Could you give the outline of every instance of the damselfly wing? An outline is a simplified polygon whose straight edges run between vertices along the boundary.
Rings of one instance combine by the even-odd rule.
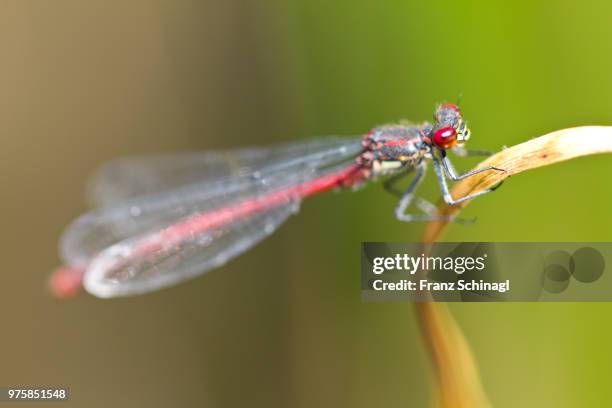
[[[268,148],[256,148],[198,154],[182,154],[116,160],[104,166],[94,178],[90,189],[92,198],[100,207],[79,218],[68,227],[61,240],[61,255],[69,265],[83,265],[85,269],[84,286],[91,293],[101,297],[125,296],[150,291],[180,282],[219,266],[248,249],[272,232],[298,209],[307,189],[333,188],[338,175],[343,176],[361,150],[360,138],[326,138]]]

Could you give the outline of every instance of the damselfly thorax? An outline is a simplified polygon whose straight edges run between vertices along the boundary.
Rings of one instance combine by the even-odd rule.
[[[431,144],[429,136],[433,125],[426,123],[420,126],[402,125],[390,125],[378,127],[369,132],[362,140],[363,151],[357,159],[357,163],[363,167],[366,177],[374,177],[398,173],[408,167],[415,166],[430,155],[431,149]]]

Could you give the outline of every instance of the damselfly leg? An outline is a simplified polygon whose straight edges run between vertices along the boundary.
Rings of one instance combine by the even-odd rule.
[[[427,200],[413,194],[424,177],[427,165],[422,163],[415,167],[408,167],[403,171],[388,178],[383,184],[386,191],[401,199],[395,211],[396,218],[401,221],[409,222],[412,221],[451,221],[463,224],[473,223],[475,219],[467,219],[445,216],[440,216],[437,212],[437,207]],[[405,191],[399,190],[396,186],[397,183],[406,177],[416,169],[417,173],[409,186]],[[407,214],[406,211],[413,201],[415,206],[425,214]]]
[[[414,166],[409,166],[399,173],[391,176],[384,181],[383,184],[384,189],[389,193],[401,199],[405,192],[397,188],[397,183],[406,177],[415,170]]]
[[[441,153],[442,162],[445,170],[449,178],[454,181],[458,181],[466,178],[486,171],[493,170],[504,172],[506,170],[492,166],[488,166],[461,174],[457,174],[457,173],[448,156],[446,151],[442,150]],[[435,163],[435,156],[434,161]]]
[[[423,179],[426,171],[427,165],[423,162],[415,167],[416,174],[403,194],[395,210],[395,215],[398,220],[406,222],[419,221],[453,221],[464,222],[464,220],[458,220],[451,216],[444,216],[436,214],[437,210],[435,206],[424,199],[415,196],[414,193]],[[416,206],[422,211],[426,214],[409,214],[406,212],[413,200],[416,200]],[[406,175],[408,173],[402,173],[402,175]]]
[[[455,205],[460,203],[483,195],[496,190],[501,184],[501,183],[491,188],[483,190],[479,192],[467,195],[458,199],[454,199],[450,193],[444,172],[446,172],[451,179],[455,181],[463,179],[480,173],[486,171],[493,170],[505,172],[505,170],[493,166],[489,166],[459,175],[457,175],[455,170],[445,152],[441,151],[442,161],[434,155],[432,155],[432,159],[437,178],[442,191],[443,197],[445,201],[448,205]]]

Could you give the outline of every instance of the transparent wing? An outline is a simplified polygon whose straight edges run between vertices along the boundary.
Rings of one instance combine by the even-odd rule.
[[[308,166],[313,162],[326,161],[335,157],[340,159],[358,154],[361,148],[358,138],[349,138],[329,137],[267,147],[258,147],[224,151],[170,154],[117,159],[102,166],[94,176],[88,187],[89,200],[96,206],[108,206],[120,201],[139,196],[153,194],[196,183],[201,185],[260,171],[267,172],[275,168],[291,171]]]
[[[84,285],[87,291],[99,297],[112,297],[133,295],[152,291],[178,283],[223,265],[229,260],[250,248],[270,234],[299,208],[299,201],[294,201],[260,214],[235,221],[220,227],[208,230],[204,233],[191,235],[189,238],[167,245],[168,238],[163,231],[148,236],[129,239],[108,248],[95,257],[85,274]]]
[[[202,154],[198,156],[202,161],[183,160],[184,155],[168,156],[163,160],[156,158],[141,158],[120,160],[107,165],[98,175],[94,184],[99,192],[105,191],[113,201],[80,217],[69,226],[62,236],[60,244],[61,257],[70,264],[85,263],[103,249],[125,239],[147,232],[158,230],[194,213],[202,213],[267,194],[272,191],[319,177],[332,169],[335,163],[346,161],[354,157],[361,149],[359,138],[337,139],[319,139],[291,145],[284,145],[268,148],[240,150],[228,152]],[[200,175],[200,182],[188,183],[195,178],[195,174]],[[163,172],[170,167],[175,178]],[[107,201],[101,196],[98,201]],[[240,163],[235,166],[228,163]]]
[[[61,254],[68,264],[89,264],[85,277],[85,286],[97,296],[115,296],[142,292],[171,284],[204,272],[221,264],[252,246],[277,228],[293,211],[297,211],[301,197],[293,195],[284,196],[272,207],[260,212],[227,218],[225,222],[178,239],[167,233],[188,220],[208,214],[225,214],[224,209],[255,202],[274,193],[308,181],[317,179],[338,170],[361,150],[359,139],[330,139],[264,149],[242,150],[230,153],[200,155],[198,160],[181,160],[176,155],[163,160],[149,159],[132,159],[114,162],[99,174],[95,185],[119,201],[83,215],[68,227],[61,240]],[[146,169],[152,170],[141,174],[148,182],[145,187],[139,187],[129,169]],[[211,169],[211,173],[197,178],[205,169]],[[172,177],[162,170],[171,168]],[[111,171],[119,178],[109,177]],[[118,187],[113,190],[113,179]]]

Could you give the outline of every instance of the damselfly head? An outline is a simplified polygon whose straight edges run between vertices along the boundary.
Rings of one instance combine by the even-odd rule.
[[[466,122],[463,120],[461,111],[457,105],[452,103],[442,103],[436,110],[434,117],[436,123],[433,128],[432,141],[439,149],[450,149],[469,140],[471,134]]]

